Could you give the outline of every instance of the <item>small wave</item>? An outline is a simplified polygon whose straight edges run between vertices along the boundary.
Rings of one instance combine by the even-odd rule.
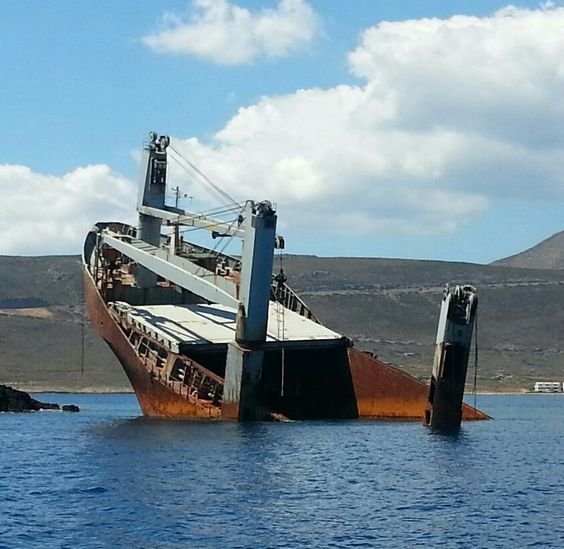
[[[100,486],[96,486],[98,487],[94,487],[83,489],[78,490],[79,493],[86,494],[96,494],[105,493],[109,490],[105,488]]]

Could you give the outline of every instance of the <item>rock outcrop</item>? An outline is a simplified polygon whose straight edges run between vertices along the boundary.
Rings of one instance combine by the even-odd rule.
[[[78,406],[73,404],[69,404],[71,405],[64,405],[62,406],[62,410],[66,412],[79,412],[80,410]]]
[[[34,399],[27,393],[12,388],[4,385],[0,385],[0,412],[20,412],[44,410],[59,410],[60,406],[58,404],[48,403],[44,403]]]

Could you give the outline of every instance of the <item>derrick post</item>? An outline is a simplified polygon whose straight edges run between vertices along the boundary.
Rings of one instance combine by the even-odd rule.
[[[455,431],[459,429],[462,417],[462,405],[473,330],[478,302],[477,291],[471,286],[456,286],[445,290],[440,313],[431,381],[427,405],[425,412],[425,422],[428,426],[441,430]]]
[[[261,420],[268,417],[269,411],[262,405],[261,390],[261,383],[264,360],[264,351],[262,347],[266,339],[269,309],[277,216],[270,202],[266,201],[256,204],[249,201],[246,206],[245,219],[245,234],[243,244],[239,308],[237,314],[235,341],[229,343],[227,355],[224,394],[223,414],[226,418],[244,420]]]
[[[138,208],[147,206],[163,210],[165,209],[165,201],[167,174],[167,148],[170,143],[169,136],[160,136],[152,131],[149,136],[149,142],[144,149],[141,165],[145,170],[139,185]],[[139,231],[138,238],[156,247],[160,247],[161,218],[139,213]],[[156,283],[158,276],[146,268],[140,267],[136,277],[138,285],[145,288],[152,288]]]

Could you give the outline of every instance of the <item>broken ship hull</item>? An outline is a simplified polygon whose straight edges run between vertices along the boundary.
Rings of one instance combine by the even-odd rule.
[[[130,304],[124,305],[126,313],[116,304],[125,294],[123,280],[118,280],[109,265],[120,258],[113,250],[105,249],[106,258],[94,257],[96,235],[93,231],[87,239],[84,257],[84,282],[86,307],[93,326],[114,352],[130,381],[144,416],[180,419],[242,419],[237,404],[224,397],[227,345],[223,343],[185,345],[176,349],[162,339],[158,332],[148,328],[147,315],[158,318],[163,309],[147,303],[168,303],[173,295],[178,302],[174,307],[178,312],[192,313],[195,307],[206,307],[191,302],[191,297],[169,291],[166,287],[156,288],[153,297],[150,292],[136,293]],[[336,337],[306,341],[271,341],[260,345],[264,355],[264,365],[258,387],[258,405],[263,412],[258,417],[266,420],[278,417],[293,419],[343,419],[366,418],[422,421],[427,401],[428,386],[404,372],[382,362],[371,355],[354,349],[346,337]],[[487,419],[485,414],[465,404],[462,411],[464,419]]]
[[[138,349],[130,340],[122,328],[111,314],[94,283],[90,274],[86,269],[83,276],[85,303],[92,324],[98,333],[109,346],[120,363],[129,380],[137,398],[143,414],[148,417],[179,418],[216,418],[220,416],[220,409],[214,406],[210,406],[208,402],[196,402],[178,385],[178,391],[170,384],[161,380],[154,374],[154,370],[140,354]]]

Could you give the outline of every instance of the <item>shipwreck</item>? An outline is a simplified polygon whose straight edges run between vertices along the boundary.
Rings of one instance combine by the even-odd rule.
[[[277,213],[271,202],[250,200],[232,206],[232,220],[223,221],[210,214],[189,212],[166,203],[168,156],[172,149],[169,138],[151,133],[143,152],[143,171],[138,196],[138,227],[113,221],[96,223],[85,239],[83,258],[86,307],[93,326],[114,352],[130,380],[144,415],[154,417],[248,420],[373,418],[423,421],[428,403],[429,387],[414,377],[377,359],[371,354],[355,349],[349,338],[323,325],[298,295],[287,285],[284,271],[273,273],[274,249],[284,247],[284,239],[276,234]],[[214,243],[226,238],[242,239],[242,253],[233,256],[184,238],[181,232],[187,229],[205,231]],[[488,416],[466,404],[458,405],[463,419],[484,419]]]

